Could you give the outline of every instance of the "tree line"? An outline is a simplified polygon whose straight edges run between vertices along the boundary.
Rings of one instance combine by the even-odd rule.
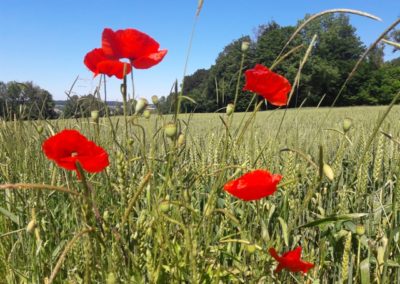
[[[239,94],[235,110],[244,112],[249,105],[252,95],[241,90],[244,84],[244,71],[254,67],[257,62],[268,67],[274,65],[274,71],[286,77],[293,83],[298,72],[299,67],[314,36],[317,35],[317,39],[302,70],[300,79],[288,107],[309,106],[329,106],[334,102],[341,87],[348,77],[356,63],[367,48],[356,34],[356,29],[350,24],[348,15],[330,15],[323,16],[320,21],[311,22],[293,39],[283,54],[284,60],[276,61],[286,43],[295,30],[296,26],[282,26],[275,22],[259,26],[256,30],[254,38],[246,35],[234,40],[222,50],[211,67],[207,69],[199,69],[191,75],[185,76],[181,89],[184,99],[181,103],[181,112],[213,112],[223,109],[229,103],[233,102],[237,90]],[[11,82],[5,83],[0,81],[0,117],[4,119],[40,119],[89,117],[92,110],[98,110],[100,115],[122,115],[122,108],[119,104],[110,109],[98,96],[91,94],[83,96],[69,96],[61,112],[57,110],[52,96],[49,92],[30,82]],[[366,56],[334,104],[338,106],[371,105],[389,104],[395,93],[400,90],[400,57],[385,63],[384,56],[384,46],[381,42]],[[173,113],[177,104],[178,88],[177,83],[172,93],[159,98],[158,108],[163,113]],[[400,42],[400,30],[394,30],[388,39],[394,42]],[[128,101],[128,113],[134,113],[135,101]],[[249,42],[249,49],[244,54],[241,47],[243,42]],[[239,72],[243,56],[243,72]],[[272,108],[266,104],[263,108]]]
[[[288,78],[290,82],[294,82],[300,63],[304,57],[314,35],[317,35],[317,39],[302,70],[299,83],[290,102],[289,107],[304,106],[330,106],[355,65],[367,48],[356,34],[356,29],[350,24],[348,15],[325,15],[320,21],[311,22],[294,39],[284,51],[284,59],[276,64],[274,71]],[[193,100],[182,100],[181,110],[188,112],[214,112],[223,108],[229,103],[233,102],[239,77],[239,95],[236,107],[236,111],[244,111],[248,106],[252,96],[241,90],[244,84],[244,71],[253,67],[258,63],[268,66],[272,66],[288,40],[295,30],[296,26],[282,26],[275,22],[271,22],[257,28],[254,39],[247,35],[234,40],[223,49],[212,66],[208,69],[199,69],[191,75],[185,77],[182,89],[183,95]],[[400,59],[396,59],[389,62],[384,62],[384,46],[381,42],[366,56],[334,104],[338,106],[369,105],[389,104],[394,94],[400,90]],[[174,92],[160,99],[160,106],[165,113],[176,106],[177,92]],[[239,71],[243,54],[241,47],[243,41],[250,42],[249,48],[244,55],[243,68],[240,75]],[[400,31],[394,31],[389,38],[394,41],[400,41]]]

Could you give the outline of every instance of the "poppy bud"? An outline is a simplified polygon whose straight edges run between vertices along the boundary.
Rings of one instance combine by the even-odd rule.
[[[165,200],[161,202],[159,206],[159,210],[164,213],[168,212],[170,210],[170,206],[169,201]]]
[[[334,173],[332,169],[328,164],[324,164],[323,167],[323,171],[326,177],[331,181],[333,181],[334,177]]]
[[[349,131],[352,125],[352,119],[350,118],[345,118],[343,121],[343,130],[346,134]]]
[[[42,125],[38,125],[40,126],[37,126],[37,131],[40,135],[42,133],[44,129]]]
[[[109,272],[111,273],[108,273],[106,283],[109,284],[113,284],[117,283],[117,280],[115,274],[113,272]]]
[[[246,250],[251,254],[255,252],[256,250],[256,248],[255,244],[250,244],[246,245]]]
[[[148,103],[147,99],[143,98],[140,98],[136,103],[135,110],[135,114],[139,114],[143,112],[147,106],[148,104]]]
[[[108,210],[106,210],[105,212],[104,210],[103,217],[104,221],[106,221],[107,222],[109,218],[109,214],[110,215]]]
[[[151,113],[149,109],[145,109],[143,113],[143,117],[147,119],[149,119],[151,115]]]
[[[152,99],[152,103],[155,105],[158,105],[159,101],[158,97],[155,95],[154,95],[150,98]]]
[[[357,235],[361,236],[365,234],[365,226],[362,224],[357,224],[356,227],[356,231]]]
[[[226,108],[226,113],[229,117],[234,111],[234,104],[230,103],[229,103]]]
[[[128,145],[131,146],[133,145],[134,141],[133,139],[129,138],[127,141]]]
[[[244,52],[246,52],[248,50],[250,43],[249,41],[242,41],[241,47],[241,51]]]
[[[26,230],[28,233],[32,233],[36,227],[36,220],[34,219],[32,219],[28,224],[26,228]]]
[[[175,137],[177,132],[177,128],[176,124],[172,123],[168,123],[166,126],[165,124],[164,131],[167,137],[171,138],[171,139]]]
[[[124,95],[126,91],[126,85],[125,84],[121,84],[120,87],[120,91],[122,95]]]
[[[99,118],[99,111],[97,110],[92,110],[91,113],[91,117],[93,121],[97,123]]]
[[[179,146],[183,146],[185,143],[185,136],[182,132],[181,134],[179,134],[177,141],[177,145]]]

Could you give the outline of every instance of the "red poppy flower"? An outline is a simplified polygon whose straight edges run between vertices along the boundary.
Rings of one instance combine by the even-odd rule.
[[[118,60],[110,59],[104,53],[103,49],[99,48],[94,49],[85,56],[84,61],[85,65],[92,71],[94,72],[94,76],[97,76],[99,74],[105,74],[111,77],[111,76],[115,75],[117,78],[122,79],[126,75],[130,73],[132,68],[130,64],[122,62]]]
[[[109,165],[108,155],[104,149],[88,139],[79,132],[75,130],[64,130],[49,138],[42,144],[42,148],[46,156],[50,159],[55,161],[57,165],[68,170],[75,170],[80,178],[79,173],[76,166],[76,162],[79,162],[83,169],[89,172],[94,173],[99,172]]]
[[[275,272],[279,272],[283,269],[286,269],[292,272],[302,272],[303,274],[307,273],[308,270],[314,267],[314,264],[301,260],[301,255],[302,249],[299,245],[295,250],[289,251],[285,253],[281,256],[279,256],[274,248],[270,248],[269,251],[270,255],[274,258],[279,262],[278,266],[275,270]]]
[[[232,195],[238,198],[246,201],[257,200],[273,194],[276,190],[277,185],[283,177],[280,175],[272,174],[265,170],[256,170],[251,172],[247,173],[235,180],[230,181],[224,185],[224,190],[228,192]]]
[[[102,37],[102,48],[93,50],[86,55],[84,61],[85,65],[92,71],[95,73],[95,76],[100,73],[110,76],[114,75],[118,78],[122,79],[124,75],[129,74],[132,66],[138,69],[147,69],[157,64],[163,59],[167,52],[167,50],[159,50],[159,44],[152,38],[146,34],[134,29],[117,30],[115,32],[107,27],[103,32]],[[119,60],[125,58],[129,60],[130,64],[119,61]]]
[[[254,92],[264,97],[267,101],[276,106],[285,106],[288,100],[287,96],[291,89],[291,86],[288,80],[284,77],[278,74],[273,72],[266,67],[260,64],[256,64],[255,68],[245,71],[246,82],[243,90],[246,90]]]

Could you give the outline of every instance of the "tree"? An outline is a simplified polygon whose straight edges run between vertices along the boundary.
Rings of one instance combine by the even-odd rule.
[[[373,72],[368,80],[364,82],[358,95],[358,99],[357,104],[379,105],[384,104],[389,104],[393,98],[396,93],[400,91],[400,66],[393,65],[389,63],[390,64],[385,64],[382,68],[378,69]]]
[[[40,119],[55,118],[56,114],[54,110],[55,105],[51,94],[47,91],[35,85],[31,82],[20,83],[13,81],[6,84],[1,82],[0,85],[0,114],[3,118],[10,119]]]
[[[250,102],[251,96],[247,95],[241,90],[244,83],[244,71],[250,68],[254,67],[254,43],[252,43],[249,36],[244,36],[227,45],[217,58],[215,64],[211,67],[207,81],[204,96],[204,101],[205,111],[212,112],[225,106],[229,103],[234,101],[238,77],[240,78],[237,104],[235,108],[238,111],[244,111]],[[242,57],[242,53],[241,46],[244,41],[249,42],[250,46],[245,54],[242,74],[238,74]]]

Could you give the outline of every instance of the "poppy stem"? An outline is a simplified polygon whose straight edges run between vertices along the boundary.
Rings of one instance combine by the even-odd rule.
[[[235,92],[234,103],[234,108],[236,108],[237,101],[238,97],[240,84],[240,80],[242,75],[242,73],[244,62],[245,56],[245,52],[242,52],[241,60],[240,64],[240,68],[239,68],[237,80]],[[233,116],[234,115],[230,116],[233,117]]]
[[[125,127],[125,131],[126,141],[128,138],[128,131],[127,114],[127,81],[126,74],[123,79],[123,82],[121,86],[121,90],[123,102],[123,108]]]
[[[84,222],[83,226],[91,226],[92,223],[90,219],[91,216],[89,208],[92,208],[92,203],[89,186],[88,186],[85,174],[78,160],[75,164],[76,164],[77,172],[82,185],[83,191],[82,209]],[[87,240],[87,245],[84,247],[85,263],[84,284],[90,283],[91,279],[91,271],[94,266],[93,257],[92,258],[93,252],[93,246],[92,239],[90,236]]]

